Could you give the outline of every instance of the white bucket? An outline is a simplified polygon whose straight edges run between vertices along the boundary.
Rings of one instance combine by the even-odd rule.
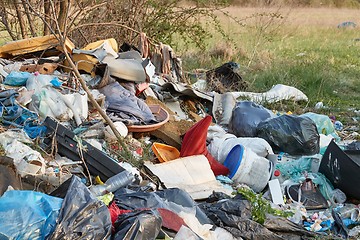
[[[267,184],[270,178],[271,174],[271,164],[266,158],[259,156],[250,149],[246,148],[241,145],[235,145],[229,153],[223,165],[230,169],[229,177],[236,183],[242,183],[247,185],[256,192],[259,192],[263,190]]]

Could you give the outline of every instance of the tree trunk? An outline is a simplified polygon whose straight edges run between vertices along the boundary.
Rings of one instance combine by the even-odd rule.
[[[21,31],[21,34],[23,39],[27,38],[27,31],[24,18],[22,13],[21,10],[21,1],[19,0],[15,0],[14,3],[16,11],[17,16],[19,23]]]
[[[51,19],[50,16],[50,4],[49,0],[45,0],[44,3],[44,17],[46,22],[50,24],[51,23],[50,20]],[[50,30],[46,24],[44,24],[43,34],[45,35],[49,35],[50,34]]]
[[[65,28],[67,13],[67,9],[69,4],[69,0],[60,0],[59,8],[58,21],[58,22],[60,29],[61,32],[64,32]]]

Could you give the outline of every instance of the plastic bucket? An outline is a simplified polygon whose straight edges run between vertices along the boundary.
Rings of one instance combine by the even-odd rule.
[[[229,153],[224,163],[224,164],[230,171],[229,177],[236,183],[242,183],[247,185],[256,192],[259,192],[263,190],[267,184],[270,178],[271,174],[271,163],[265,158],[259,156],[250,149],[245,148],[241,145],[235,145]]]

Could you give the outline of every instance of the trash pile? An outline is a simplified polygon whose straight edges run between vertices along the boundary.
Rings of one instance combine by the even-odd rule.
[[[355,238],[360,235],[360,190],[356,187],[360,182],[360,141],[343,141],[342,137],[351,135],[340,122],[323,115],[311,112],[300,115],[271,111],[261,104],[283,100],[308,101],[307,96],[296,88],[279,84],[264,93],[246,92],[247,84],[239,74],[239,64],[231,62],[202,73],[183,73],[180,60],[170,46],[162,44],[150,46],[145,34],[140,34],[139,47],[125,43],[119,47],[114,39],[100,40],[79,49],[68,39],[63,49],[54,36],[37,37],[8,43],[0,47],[1,112],[0,141],[0,239],[250,239]],[[101,111],[105,112],[111,121],[102,118]],[[65,50],[72,59],[66,58]],[[116,137],[115,128],[121,137]],[[353,136],[358,129],[352,129]]]

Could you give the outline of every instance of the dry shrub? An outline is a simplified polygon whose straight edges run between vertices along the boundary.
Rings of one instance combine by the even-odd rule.
[[[225,61],[229,61],[233,59],[234,59],[235,52],[234,47],[231,46],[231,45],[224,42],[218,42],[209,52],[210,57],[215,58],[222,59]]]

